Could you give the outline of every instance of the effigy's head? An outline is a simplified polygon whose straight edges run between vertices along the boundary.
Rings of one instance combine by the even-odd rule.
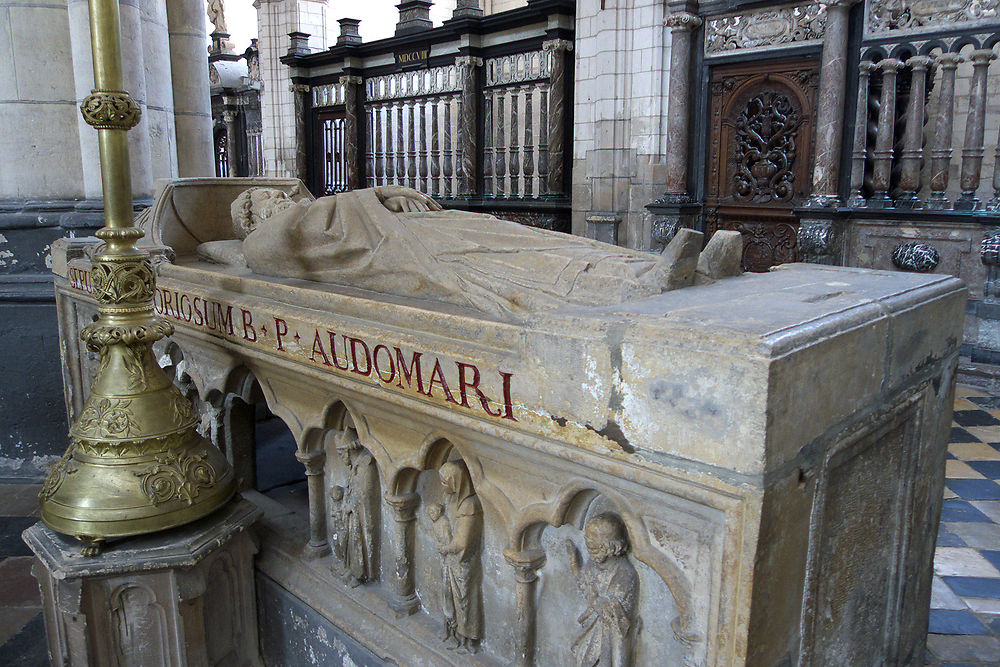
[[[463,499],[472,494],[471,481],[468,471],[464,463],[460,461],[448,461],[441,466],[439,470],[439,477],[447,495],[456,495],[459,499]]]
[[[620,556],[626,553],[628,549],[628,543],[625,528],[620,518],[613,514],[603,513],[589,520],[586,524],[584,531],[584,536],[588,551],[591,557],[598,562],[603,562],[611,556]]]
[[[295,205],[295,201],[290,198],[288,194],[281,190],[262,187],[254,187],[246,190],[235,199],[231,206],[231,213],[234,231],[238,239],[244,239],[261,224],[277,212]]]
[[[335,437],[335,447],[338,453],[345,464],[350,465],[350,459],[352,452],[361,449],[361,444],[356,432],[352,429],[346,429]]]

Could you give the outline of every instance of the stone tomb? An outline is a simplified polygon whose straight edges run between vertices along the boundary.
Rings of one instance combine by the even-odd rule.
[[[580,664],[693,665],[772,664],[921,664],[952,397],[965,304],[962,282],[948,277],[797,264],[601,308],[573,306],[515,317],[496,317],[449,305],[288,278],[272,278],[198,259],[197,243],[233,238],[227,210],[248,180],[177,181],[163,188],[145,226],[159,258],[156,311],[177,328],[166,351],[183,361],[182,379],[201,402],[205,428],[252,486],[251,411],[236,406],[262,399],[291,429],[307,479],[308,498],[297,504],[246,491],[263,510],[257,566],[264,660],[300,665],[309,656],[328,664]],[[96,310],[89,282],[89,240],[68,240],[53,247],[69,410],[77,410],[95,365],[77,338]],[[306,199],[296,181],[267,182]]]

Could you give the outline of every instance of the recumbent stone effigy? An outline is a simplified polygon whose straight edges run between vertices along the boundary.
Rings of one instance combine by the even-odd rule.
[[[399,188],[354,191],[315,201],[292,179],[183,179],[164,185],[144,222],[148,242],[160,251],[156,310],[178,328],[170,344],[200,398],[212,434],[250,487],[253,479],[252,411],[239,412],[236,400],[261,400],[288,425],[310,477],[307,504],[282,503],[248,489],[244,495],[264,509],[256,567],[264,660],[415,664],[600,664],[671,665],[915,663],[923,659],[935,528],[941,505],[945,445],[965,301],[963,284],[950,277],[791,264],[767,274],[738,276],[739,239],[719,233],[700,255],[700,234],[682,231],[660,257],[462,212],[442,211],[422,194]],[[94,364],[74,339],[94,308],[87,277],[89,240],[67,240],[54,253],[69,409],[77,409]],[[279,628],[299,627],[292,642]]]

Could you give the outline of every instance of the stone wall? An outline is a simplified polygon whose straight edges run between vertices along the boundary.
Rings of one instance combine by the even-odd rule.
[[[325,50],[330,44],[327,39],[326,14],[328,0],[257,0],[259,60],[262,83],[261,95],[262,135],[266,175],[281,177],[292,176],[303,178],[305,174],[297,174],[296,160],[295,104],[288,67],[280,62],[280,58],[288,53],[290,44],[289,33],[300,32],[309,35],[308,46],[314,51]]]
[[[649,216],[644,207],[663,193],[665,181],[663,162],[666,153],[665,128],[670,41],[669,30],[664,26],[665,4],[646,0],[631,0],[602,7],[602,0],[581,0],[577,5],[575,51],[575,80],[573,140],[572,223],[573,234],[588,235],[588,216],[615,216],[619,217],[617,243],[642,250],[651,247]]]

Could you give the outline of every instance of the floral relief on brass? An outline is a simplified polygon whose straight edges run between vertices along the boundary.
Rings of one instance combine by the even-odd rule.
[[[178,448],[173,448],[155,456],[156,462],[145,469],[133,473],[140,481],[142,491],[152,505],[156,506],[172,500],[179,500],[191,505],[197,497],[202,489],[208,488],[214,485],[218,476],[216,471],[208,461],[204,452],[196,453]]]
[[[72,447],[56,463],[51,466],[38,495],[40,501],[46,500],[56,493],[56,492],[63,483],[68,475],[75,474],[78,470],[78,466],[72,457]]]
[[[131,400],[105,398],[95,403],[88,404],[83,411],[78,419],[76,432],[80,435],[95,438],[111,437],[116,438],[128,437],[139,433],[141,426],[131,408]]]
[[[137,125],[141,117],[141,107],[131,97],[128,92],[119,90],[93,90],[91,94],[84,99],[80,106],[83,117],[88,124],[99,130],[106,129],[128,130]]]
[[[138,262],[129,261],[120,263],[104,262],[95,263],[91,271],[91,278],[95,297],[99,302],[116,304],[127,303],[138,303],[150,301],[153,297],[154,287],[154,275],[151,263],[147,257]]]

